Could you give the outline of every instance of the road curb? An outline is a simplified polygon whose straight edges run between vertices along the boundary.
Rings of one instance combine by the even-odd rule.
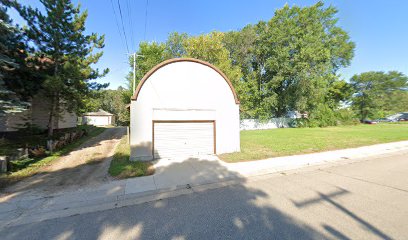
[[[133,182],[127,180],[123,180],[112,182],[103,186],[98,190],[93,189],[93,192],[81,189],[82,191],[61,193],[47,198],[35,198],[39,203],[37,207],[30,209],[27,205],[22,209],[18,204],[29,199],[20,199],[14,203],[18,207],[14,210],[11,208],[9,212],[3,212],[0,216],[0,229],[8,227],[82,214],[102,211],[161,200],[194,193],[202,193],[209,190],[270,178],[274,174],[278,176],[283,172],[292,173],[312,169],[342,165],[368,160],[386,155],[401,154],[408,150],[408,141],[389,144],[383,144],[353,149],[349,149],[341,150],[297,156],[291,156],[273,159],[278,163],[286,161],[290,161],[291,164],[287,164],[282,165],[276,164],[273,168],[261,168],[266,166],[258,163],[261,162],[270,162],[272,159],[256,161],[256,165],[260,165],[259,171],[248,172],[231,177],[222,179],[214,179],[214,182],[205,182],[196,184],[180,185],[169,188],[152,190],[135,193],[126,193],[126,184],[130,184]],[[243,168],[250,163],[255,162],[244,162],[246,163],[226,164],[230,166],[228,170],[233,171],[237,166]],[[301,157],[301,161],[296,159]]]

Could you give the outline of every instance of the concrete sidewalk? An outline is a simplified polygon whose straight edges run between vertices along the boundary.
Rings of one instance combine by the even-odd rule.
[[[366,159],[370,157],[386,154],[408,153],[408,141],[382,144],[364,147],[303,155],[281,157],[249,162],[233,163],[226,163],[221,161],[215,156],[208,156],[204,158],[193,158],[170,160],[163,159],[155,163],[156,173],[151,176],[114,181],[98,186],[79,189],[75,191],[67,191],[52,195],[43,196],[39,195],[20,196],[16,195],[10,195],[0,199],[0,228],[67,216],[110,209],[186,194],[211,188],[216,188],[236,183],[241,181],[259,178],[265,175],[309,166],[325,164],[329,165],[336,164],[345,164]]]

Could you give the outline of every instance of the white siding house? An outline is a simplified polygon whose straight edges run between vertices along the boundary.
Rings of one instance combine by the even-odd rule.
[[[171,158],[196,155],[217,154],[240,151],[240,139],[239,102],[235,91],[231,83],[223,73],[211,64],[200,60],[188,58],[179,58],[165,61],[152,69],[143,77],[132,97],[130,108],[130,132],[131,160],[150,160],[158,158]]]
[[[32,98],[30,102],[31,106],[27,110],[20,112],[10,113],[0,116],[0,132],[16,131],[20,128],[26,123],[34,125],[42,129],[46,129],[48,125],[49,117],[49,113],[50,107],[49,100],[43,94],[39,93]],[[77,116],[75,113],[64,110],[58,117],[54,117],[54,129],[72,128],[77,126]]]
[[[97,112],[89,112],[84,114],[82,118],[82,123],[85,124],[90,125],[101,126],[114,125],[115,123],[115,116],[112,114],[101,109]]]

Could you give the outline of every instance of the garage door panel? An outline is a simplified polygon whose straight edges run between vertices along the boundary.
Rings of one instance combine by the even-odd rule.
[[[173,122],[169,123],[163,122],[156,122],[154,125],[154,154],[155,158],[173,158],[183,156],[189,156],[210,154],[214,154],[214,126],[213,122]]]

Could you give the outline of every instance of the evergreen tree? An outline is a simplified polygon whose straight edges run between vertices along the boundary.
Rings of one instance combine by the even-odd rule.
[[[49,100],[50,105],[48,127],[48,135],[52,137],[54,126],[54,120],[59,117],[62,111],[67,110],[71,112],[76,111],[81,107],[86,96],[90,94],[90,90],[95,89],[99,89],[107,86],[107,84],[102,85],[92,81],[107,74],[109,70],[105,69],[102,73],[97,69],[92,68],[92,65],[98,62],[103,53],[102,51],[96,52],[93,51],[104,48],[104,36],[99,36],[95,32],[89,35],[85,33],[85,22],[87,18],[87,11],[81,12],[80,5],[74,6],[70,0],[40,0],[45,9],[44,13],[35,8],[18,6],[17,9],[27,22],[28,26],[27,33],[29,38],[35,45],[37,56],[44,56],[47,60],[47,70],[46,77],[41,87],[44,93]]]
[[[29,105],[28,101],[31,96],[35,94],[38,89],[38,83],[41,79],[39,73],[35,68],[39,66],[35,59],[30,59],[28,53],[28,49],[23,31],[18,25],[14,25],[7,13],[7,8],[11,6],[12,2],[4,0],[0,6],[0,114],[4,114],[10,112],[14,112],[23,111]]]

